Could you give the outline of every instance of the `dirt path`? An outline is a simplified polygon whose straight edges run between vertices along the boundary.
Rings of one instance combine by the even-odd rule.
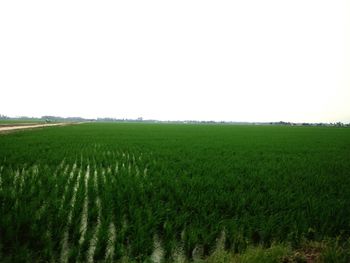
[[[21,126],[36,125],[43,124],[45,123],[36,122],[34,123],[0,123],[0,128],[5,127],[10,127]]]
[[[27,125],[21,125],[13,126],[7,127],[9,126],[1,127],[0,125],[0,133],[5,133],[17,130],[28,129],[30,129],[44,127],[58,126],[69,125],[73,123],[56,123],[54,124],[45,124]]]

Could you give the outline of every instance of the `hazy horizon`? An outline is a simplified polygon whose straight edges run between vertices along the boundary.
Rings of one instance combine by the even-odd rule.
[[[119,121],[149,121],[172,122],[214,122],[218,123],[222,122],[229,123],[277,123],[281,122],[288,123],[303,124],[301,123],[317,124],[322,123],[327,124],[331,124],[340,122],[344,124],[350,124],[350,123],[338,121],[330,122],[292,122],[287,120],[269,121],[243,121],[227,120],[223,120],[191,119],[175,119],[171,120],[167,119],[150,119],[144,118],[140,116],[136,118],[111,117],[107,116],[98,116],[94,118],[89,118],[78,116],[70,116],[72,115],[65,116],[53,115],[31,116],[22,115],[14,116],[5,115],[3,116],[8,117],[11,119],[41,119],[47,117],[56,118],[71,119],[75,119],[81,118],[87,120],[96,120],[96,121],[100,120],[109,119]]]
[[[278,121],[297,122],[350,122],[350,51],[350,5],[346,0],[326,1],[307,0],[290,2],[273,0],[263,1],[179,1],[174,2],[154,1],[103,2],[85,1],[64,1],[56,2],[38,1],[0,2],[0,92],[1,96],[0,113],[13,117],[17,116],[40,117],[44,115],[91,118],[103,117],[136,119],[181,120],[252,122],[274,122]]]

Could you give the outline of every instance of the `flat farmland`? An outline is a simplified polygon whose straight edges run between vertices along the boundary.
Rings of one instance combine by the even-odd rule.
[[[24,125],[37,124],[44,123],[44,121],[42,120],[31,120],[33,119],[26,120],[22,120],[4,119],[0,119],[0,128],[1,126],[14,125]]]
[[[331,127],[309,127],[209,125],[128,123],[86,123],[78,125],[55,127],[13,133],[0,136],[0,262],[164,262],[181,262],[206,260],[214,262],[261,262],[243,255],[255,249],[264,257],[269,249],[275,248],[279,261],[296,259],[295,252],[302,251],[306,244],[320,244],[311,248],[316,255],[330,241],[334,249],[327,248],[329,259],[333,252],[343,260],[347,260],[350,229],[350,129]],[[302,257],[305,263],[311,256],[306,253]]]

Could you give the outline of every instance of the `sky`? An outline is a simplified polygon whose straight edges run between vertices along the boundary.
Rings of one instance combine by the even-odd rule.
[[[65,116],[131,118],[170,120],[260,121],[322,122],[350,122],[350,3],[346,0],[253,0],[235,1],[212,0],[140,1],[132,0],[110,1],[71,0],[49,1],[15,1],[0,1],[0,114],[11,116],[38,116],[46,115]]]

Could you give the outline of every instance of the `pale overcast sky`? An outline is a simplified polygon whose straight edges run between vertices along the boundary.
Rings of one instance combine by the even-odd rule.
[[[345,0],[275,0],[205,1],[180,0],[138,1],[133,0],[117,1],[46,1],[15,1],[0,1],[0,114],[36,116],[49,115],[94,117],[138,118],[170,120],[185,119],[210,120],[255,121],[333,122],[337,121],[350,122],[350,3]]]

